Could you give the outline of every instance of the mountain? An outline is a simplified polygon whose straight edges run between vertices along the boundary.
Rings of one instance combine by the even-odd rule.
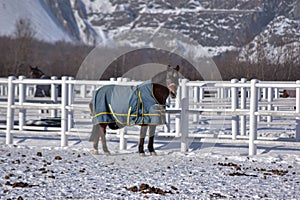
[[[54,16],[52,12],[44,1],[32,0],[26,0],[22,1],[14,0],[2,0],[0,4],[0,34],[7,36],[14,36],[16,31],[16,25],[17,21],[21,19],[25,19],[30,20],[31,24],[31,28],[33,29],[35,37],[40,40],[44,40],[48,42],[54,42],[62,40],[69,42],[72,42],[73,40],[63,27],[58,19]]]
[[[237,51],[241,49],[245,52],[248,48],[247,56],[250,52],[255,57],[255,50],[252,48],[258,39],[263,37],[267,47],[277,45],[287,48],[292,44],[299,46],[300,39],[299,34],[300,4],[300,0],[212,0],[183,0],[179,1],[175,0],[151,0],[147,1],[137,0],[27,0],[2,0],[0,4],[0,35],[14,36],[16,21],[21,18],[27,18],[32,22],[32,26],[36,33],[35,37],[40,40],[51,42],[63,40],[68,42],[81,43],[92,45],[104,43],[112,37],[118,34],[125,29],[135,29],[135,30],[160,27],[173,30],[188,36],[204,46],[211,56],[216,56],[227,51]],[[276,40],[281,37],[281,44]],[[282,39],[287,35],[289,39]],[[242,58],[245,54],[240,55]]]
[[[287,61],[296,63],[300,63],[300,57],[299,59],[300,51],[300,20],[292,20],[283,16],[278,16],[267,25],[264,31],[259,34],[248,44],[244,46],[241,50],[240,56],[241,60],[246,60],[254,63],[259,62],[264,58],[266,62],[276,64],[282,64]]]

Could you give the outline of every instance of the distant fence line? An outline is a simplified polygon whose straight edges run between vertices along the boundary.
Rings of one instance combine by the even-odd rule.
[[[257,152],[257,145],[263,144],[274,145],[300,146],[300,81],[292,82],[270,82],[254,80],[248,81],[246,79],[226,81],[189,81],[186,79],[181,79],[178,94],[175,101],[169,101],[170,107],[167,108],[167,122],[170,122],[165,126],[164,133],[158,134],[172,136],[181,138],[181,151],[185,152],[191,139],[195,137],[201,138],[201,141],[208,141],[235,143],[249,143],[249,155],[255,155]],[[61,147],[68,146],[68,135],[81,133],[87,134],[90,130],[75,127],[76,116],[81,115],[78,123],[84,122],[91,125],[91,121],[88,115],[89,111],[88,104],[94,90],[98,87],[109,84],[136,85],[142,83],[139,81],[131,81],[125,78],[113,78],[109,81],[105,81],[75,80],[71,77],[62,77],[59,81],[55,76],[50,79],[29,79],[23,76],[16,78],[12,76],[6,78],[0,78],[0,109],[6,110],[5,120],[6,124],[2,129],[4,131],[6,139],[6,144],[13,144],[13,134],[29,134],[25,123],[28,116],[28,112],[34,110],[50,110],[50,117],[59,117],[60,121],[60,127],[55,129],[44,127],[43,133],[37,132],[41,134],[47,133],[52,134],[54,129],[61,137]],[[283,141],[279,138],[271,139],[258,137],[258,123],[264,118],[267,125],[271,125],[274,117],[287,117],[295,120],[295,138]],[[192,123],[197,123],[202,116],[222,116],[231,117],[231,135],[217,135],[194,134],[189,131]],[[51,84],[51,97],[47,98],[34,98],[34,85]],[[120,139],[120,149],[126,148],[126,141],[131,135],[126,128],[118,131],[113,131]],[[284,99],[280,97],[281,93],[285,89],[296,90],[296,98]],[[61,97],[58,97],[57,85],[61,85]],[[174,133],[170,131],[170,124],[173,123],[175,128]],[[18,125],[15,125],[15,118],[18,118]],[[85,118],[82,117],[81,113],[85,113]],[[296,109],[286,109],[285,107],[294,108]],[[17,116],[15,110],[19,111]]]

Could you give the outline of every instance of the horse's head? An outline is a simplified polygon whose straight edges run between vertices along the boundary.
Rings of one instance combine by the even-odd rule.
[[[179,83],[178,78],[179,80],[179,66],[173,67],[169,65],[168,66],[167,70],[166,70],[155,75],[152,79],[152,83],[154,83],[163,86],[164,90],[158,91],[157,92],[158,95],[156,96],[162,96],[164,97],[162,102],[170,95],[171,98],[175,98],[177,94],[177,90]],[[163,96],[166,95],[168,96]]]
[[[30,70],[29,74],[31,78],[39,78],[43,75],[45,74],[36,66],[36,67],[29,66]]]
[[[166,81],[166,85],[169,90],[171,98],[175,98],[177,94],[177,90],[179,83],[178,78],[179,80],[179,68],[181,68],[177,65],[176,67],[171,67],[173,66],[168,65]]]

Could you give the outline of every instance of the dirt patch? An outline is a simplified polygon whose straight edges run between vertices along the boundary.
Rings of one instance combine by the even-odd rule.
[[[18,187],[23,188],[27,188],[36,187],[40,185],[32,185],[25,182],[20,182],[10,183],[8,180],[5,184],[5,185],[12,186],[14,188]]]
[[[237,164],[231,162],[229,163],[220,163],[219,161],[218,165],[221,166],[233,167],[237,170],[241,170],[241,167]]]
[[[139,186],[125,187],[128,191],[135,192],[139,192],[143,194],[158,194],[163,195],[170,194],[174,194],[172,190],[176,191],[177,194],[178,192],[178,188],[174,186],[171,186],[171,190],[163,190],[163,189],[148,185],[149,184],[143,183],[138,187]]]

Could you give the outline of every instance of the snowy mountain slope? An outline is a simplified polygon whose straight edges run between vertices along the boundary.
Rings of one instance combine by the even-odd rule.
[[[48,42],[64,41],[76,43],[81,42],[88,44],[94,44],[101,41],[99,35],[89,23],[87,19],[87,15],[85,12],[81,1],[74,0],[70,1],[48,0],[26,0],[22,1],[16,0],[3,0],[0,4],[0,28],[0,35],[13,36],[15,35],[15,30],[16,22],[21,19],[26,19],[30,21],[32,29],[35,33],[34,38]]]
[[[279,16],[272,21],[266,28],[266,29],[257,36],[248,44],[242,49],[240,56],[242,60],[248,60],[252,62],[260,62],[259,58],[262,57],[268,62],[275,64],[280,64],[288,60],[295,62],[299,62],[300,44],[300,20],[292,20],[287,18],[283,16]]]
[[[170,0],[159,1],[155,0],[144,1],[138,0],[61,0],[46,0],[34,1],[26,0],[22,1],[16,0],[3,0],[0,6],[0,35],[13,35],[14,31],[15,21],[22,17],[30,19],[36,32],[36,38],[51,42],[62,40],[70,41],[93,45],[98,44],[105,43],[107,39],[119,34],[122,30],[127,29],[143,30],[150,28],[155,29],[159,27],[170,29],[188,36],[200,44],[208,49],[213,57],[225,51],[238,50],[251,42],[256,36],[260,35],[273,20],[280,15],[292,20],[300,19],[300,0],[229,0],[225,1],[221,0],[184,0],[180,1]],[[279,22],[277,26],[282,26]]]
[[[55,19],[48,7],[43,1],[21,0],[23,1],[15,0],[2,0],[0,4],[0,35],[14,36],[15,30],[15,25],[18,20],[23,19],[27,19],[31,21],[31,24],[34,31],[36,39],[44,40],[49,42],[53,42],[61,40],[68,41],[68,42],[75,41],[65,31],[63,27],[60,25],[59,21]]]
[[[227,51],[236,51],[245,46],[264,30],[267,25],[278,15],[283,15],[289,18],[298,18],[297,11],[300,7],[300,1],[295,1],[289,0],[285,1],[279,0],[270,1],[264,0],[230,0],[226,1],[218,0],[209,1],[205,0],[191,0],[179,1],[169,0],[161,1],[151,0],[146,2],[137,0],[125,1],[108,0],[102,1],[98,1],[82,0],[86,10],[90,24],[103,35],[110,38],[120,33],[124,29],[144,30],[146,28],[154,28],[161,27],[179,32],[192,38],[207,49],[211,56],[216,56]]]
[[[45,0],[49,8],[53,14],[64,28],[66,33],[72,36],[76,41],[86,43],[84,44],[94,45],[102,41],[100,35],[88,21],[88,15],[86,9],[86,5],[80,0],[69,0],[65,1],[55,0]]]

